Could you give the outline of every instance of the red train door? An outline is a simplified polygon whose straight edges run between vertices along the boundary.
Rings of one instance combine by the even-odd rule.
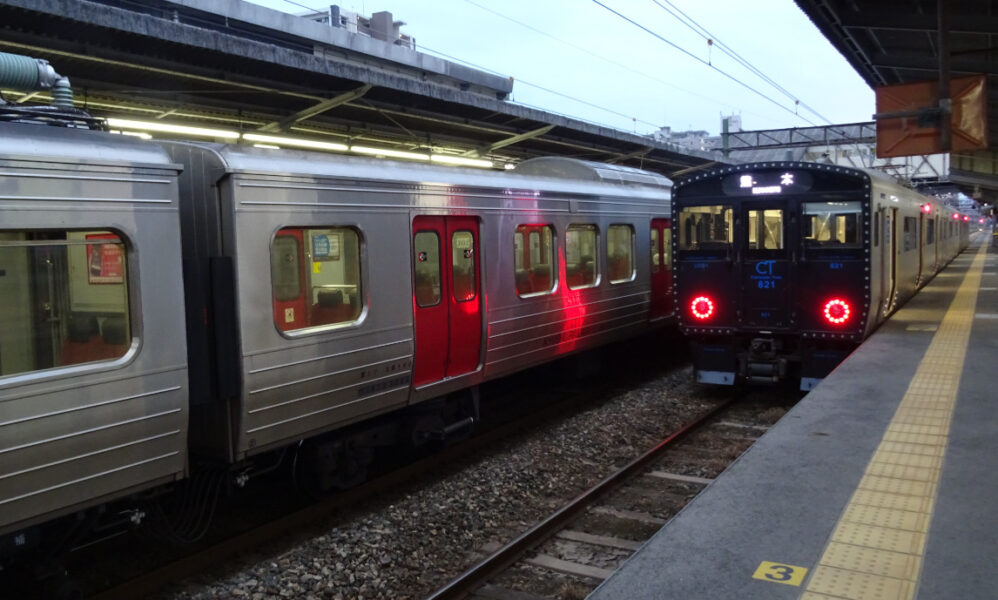
[[[478,367],[481,347],[481,296],[478,223],[474,217],[432,217],[416,217],[413,223],[413,265],[414,282],[413,305],[416,342],[413,386],[419,386],[472,371]]]
[[[653,219],[651,223],[651,300],[650,315],[652,319],[668,316],[673,313],[672,282],[671,237],[671,224],[669,219]]]
[[[278,231],[271,247],[272,283],[274,298],[273,305],[275,322],[282,331],[304,328],[308,321],[306,297],[309,291],[306,287],[305,269],[303,255],[303,237],[301,229],[283,229]]]

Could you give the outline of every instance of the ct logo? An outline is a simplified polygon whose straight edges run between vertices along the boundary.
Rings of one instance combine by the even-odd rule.
[[[755,264],[755,269],[757,274],[762,275],[772,275],[772,267],[775,261],[770,260],[768,261],[761,261]]]

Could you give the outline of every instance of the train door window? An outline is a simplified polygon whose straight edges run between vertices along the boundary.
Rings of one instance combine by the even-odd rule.
[[[322,228],[284,228],[276,234],[271,245],[271,267],[275,321],[281,331],[289,331],[355,321],[361,313],[360,259],[360,237],[356,229],[345,227]]]
[[[651,257],[652,273],[658,273],[660,269],[660,258],[658,229],[652,228],[650,231],[650,247]]]
[[[126,354],[132,342],[128,294],[128,270],[126,246],[118,234],[106,230],[92,231],[0,232],[0,300],[4,309],[0,314],[0,377],[78,364],[118,359]]]
[[[592,287],[597,284],[597,260],[596,256],[597,240],[597,229],[595,225],[570,225],[566,232],[566,269],[567,285],[569,289]]]
[[[663,261],[665,270],[671,269],[672,261],[672,231],[670,227],[663,230],[662,235]]]
[[[519,225],[516,230],[514,238],[515,266],[515,281],[518,295],[523,296],[543,294],[552,292],[556,282],[554,265],[553,246],[554,241],[553,228],[549,225]],[[522,243],[526,240],[526,246]]]
[[[680,236],[679,245],[681,250],[703,250],[712,249],[726,250],[733,240],[733,229],[732,225],[733,215],[731,207],[727,205],[713,205],[709,206],[697,206],[683,207],[680,212],[679,220],[680,226]]]
[[[633,280],[635,276],[633,254],[633,247],[634,231],[631,225],[610,225],[607,231],[607,267],[608,277],[611,284],[621,283]]]
[[[862,244],[860,223],[862,208],[860,201],[829,201],[825,202],[803,202],[804,226],[805,230],[804,239],[808,247],[847,248],[860,248]]]
[[[928,218],[926,226],[926,245],[934,244],[935,240],[935,218]]]
[[[415,234],[414,238],[415,274],[414,291],[416,302],[419,307],[428,307],[438,304],[441,299],[441,283],[440,250],[439,235],[434,231],[420,231]]]
[[[917,221],[915,217],[904,217],[903,224],[903,251],[907,252],[916,248],[917,246]]]
[[[779,209],[768,209],[764,210],[748,210],[748,250],[779,250],[784,248],[783,229],[783,211]]]
[[[454,299],[459,302],[470,301],[476,297],[476,281],[474,247],[474,237],[471,231],[455,231],[452,236],[452,270]]]

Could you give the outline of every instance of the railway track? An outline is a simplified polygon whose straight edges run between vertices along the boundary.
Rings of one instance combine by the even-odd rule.
[[[523,393],[523,390],[505,383],[501,395],[517,395],[519,403],[530,407],[521,417],[482,433],[466,441],[386,473],[354,489],[339,493],[290,513],[204,546],[190,554],[171,559],[125,581],[117,581],[113,587],[90,593],[89,598],[109,599],[147,597],[160,592],[169,584],[188,579],[213,570],[227,569],[226,565],[240,560],[255,549],[268,546],[283,538],[285,546],[290,546],[322,529],[317,523],[334,523],[359,506],[369,505],[374,498],[391,496],[400,490],[419,487],[418,482],[439,473],[457,471],[477,454],[488,453],[505,440],[528,431],[540,431],[569,415],[602,402],[615,386],[619,386],[619,380],[632,381],[633,374],[587,382],[570,376],[558,384],[540,387],[531,385],[537,395],[546,397],[559,394],[565,399],[550,402],[543,408],[537,409],[539,399]],[[525,380],[536,382],[537,373],[524,375]],[[639,363],[633,369],[647,372]],[[483,417],[488,409],[483,402]],[[493,423],[501,416],[493,414]]]
[[[500,547],[480,549],[489,554],[473,567],[431,595],[428,600],[454,600],[467,597],[499,600],[582,599],[650,537],[772,424],[763,419],[737,414],[739,403],[758,392],[737,395],[694,419],[650,449],[572,500],[510,542]]]

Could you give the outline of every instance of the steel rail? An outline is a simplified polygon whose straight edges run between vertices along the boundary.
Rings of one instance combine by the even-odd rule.
[[[165,586],[205,571],[241,554],[248,552],[284,535],[295,535],[295,531],[333,515],[336,511],[362,505],[365,500],[410,482],[447,464],[464,460],[473,452],[485,449],[504,439],[523,432],[528,427],[539,427],[550,421],[583,409],[587,404],[600,398],[605,390],[594,387],[578,394],[573,394],[538,411],[534,411],[454,445],[348,490],[337,493],[301,509],[220,541],[198,551],[89,596],[89,600],[130,600],[149,596]]]
[[[471,568],[447,585],[429,596],[426,600],[454,600],[466,597],[495,576],[513,564],[529,551],[545,541],[562,529],[584,509],[655,460],[667,449],[693,431],[698,429],[739,399],[741,394],[724,402],[683,426],[652,448],[574,499],[541,522]]]

